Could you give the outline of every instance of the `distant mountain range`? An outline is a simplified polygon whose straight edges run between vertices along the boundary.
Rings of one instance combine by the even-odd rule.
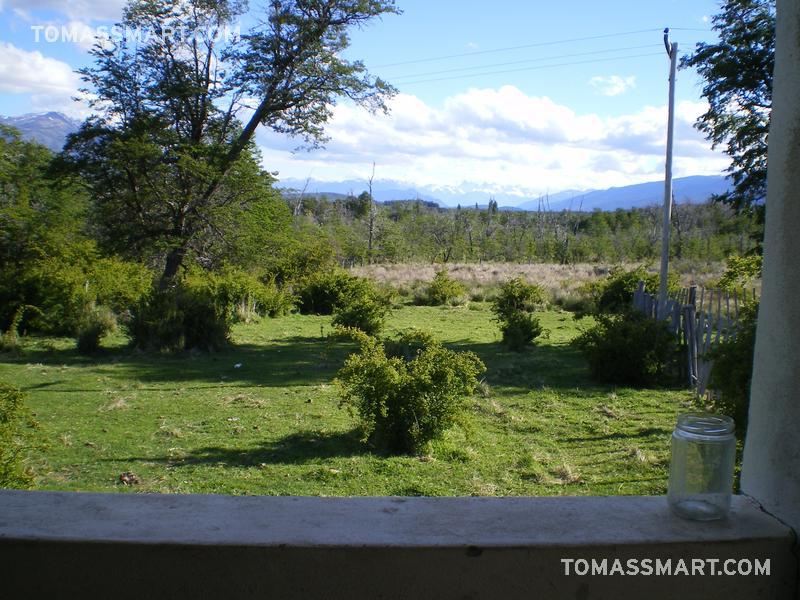
[[[664,181],[658,181],[602,190],[563,193],[549,196],[549,208],[556,210],[568,209],[577,210],[614,210],[618,208],[639,208],[663,203],[664,195]],[[673,195],[677,203],[703,203],[713,195],[722,194],[730,189],[730,184],[724,176],[690,176],[673,179]],[[519,207],[528,210],[538,210],[539,200],[523,202]]]
[[[533,196],[520,189],[495,190],[489,184],[454,186],[415,186],[391,180],[374,181],[373,193],[377,202],[418,199],[448,207],[463,206],[486,206],[491,198],[497,201],[502,210],[514,209],[537,210],[540,205],[551,210],[610,210],[649,206],[663,202],[663,181],[652,182],[602,190],[569,190],[547,195],[546,200]],[[68,134],[77,130],[82,123],[59,112],[31,113],[15,117],[0,117],[0,123],[19,129],[24,139],[39,142],[54,151],[60,151]],[[712,195],[725,192],[731,187],[724,176],[691,176],[673,180],[675,200],[680,203],[703,203]],[[299,191],[305,189],[306,194],[336,196],[353,194],[357,195],[368,188],[366,180],[351,180],[335,182],[281,178],[278,187]]]
[[[70,118],[60,112],[48,112],[46,113],[34,113],[13,117],[0,117],[0,124],[14,127],[20,131],[24,140],[37,142],[48,147],[51,151],[58,152],[63,148],[67,135],[76,131],[81,126],[81,121]]]
[[[591,190],[585,191],[569,190],[547,195],[546,198],[533,198],[518,194],[496,193],[486,190],[422,186],[415,189],[393,181],[374,181],[372,191],[377,202],[397,200],[419,199],[436,203],[444,207],[465,206],[486,206],[492,197],[497,201],[501,210],[519,209],[536,211],[541,204],[542,208],[552,210],[611,210],[650,206],[663,203],[664,181],[659,181],[602,190]],[[673,184],[674,197],[678,203],[705,203],[712,195],[724,193],[731,187],[726,178],[721,176],[692,176],[674,179]],[[303,190],[310,195],[327,195],[332,197],[350,194],[357,195],[367,189],[367,181],[352,180],[337,182],[306,181],[288,178],[280,179],[279,187],[298,191]]]

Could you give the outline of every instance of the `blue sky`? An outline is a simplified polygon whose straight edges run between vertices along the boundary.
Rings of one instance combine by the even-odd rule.
[[[353,33],[349,56],[362,59],[371,70],[399,88],[389,116],[374,116],[346,103],[338,103],[328,130],[331,141],[324,150],[292,152],[298,143],[263,130],[257,134],[267,168],[286,177],[330,181],[366,178],[375,161],[377,177],[412,185],[528,195],[572,189],[601,188],[655,180],[663,175],[668,65],[660,29],[670,26],[683,54],[699,41],[714,40],[709,20],[718,10],[718,2],[702,0],[579,2],[398,0],[403,15],[391,15]],[[0,114],[11,115],[57,109],[80,118],[87,110],[71,101],[79,82],[72,70],[88,63],[87,44],[35,42],[32,26],[52,24],[83,28],[113,23],[121,13],[121,0],[0,0]],[[704,108],[697,75],[682,70],[678,76],[675,175],[719,174],[728,162],[690,126]]]

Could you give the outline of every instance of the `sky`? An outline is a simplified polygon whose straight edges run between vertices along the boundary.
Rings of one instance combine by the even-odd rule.
[[[402,15],[388,15],[352,32],[347,57],[362,60],[372,72],[397,87],[389,115],[372,114],[347,102],[338,102],[325,132],[331,139],[322,150],[296,150],[300,142],[261,128],[256,135],[266,168],[284,178],[322,181],[367,180],[375,163],[375,180],[391,180],[411,187],[442,188],[531,197],[568,190],[600,189],[658,180],[664,176],[669,62],[663,43],[663,28],[668,26],[681,55],[691,51],[697,41],[714,41],[710,18],[719,11],[719,2],[706,0],[513,1],[509,0],[396,0]],[[124,0],[0,0],[0,114],[8,116],[55,110],[80,119],[88,115],[86,106],[72,101],[81,83],[74,70],[90,64],[91,28],[112,24],[120,18]],[[692,127],[706,106],[701,96],[702,82],[695,72],[681,70],[677,77],[674,176],[719,175],[730,162]],[[50,25],[88,33],[78,40],[48,42],[43,27]],[[253,3],[242,27],[259,15],[261,3]]]

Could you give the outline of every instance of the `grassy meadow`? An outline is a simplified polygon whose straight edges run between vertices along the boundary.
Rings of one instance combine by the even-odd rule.
[[[27,338],[22,356],[0,356],[0,379],[23,388],[40,427],[31,436],[30,462],[38,489],[95,491],[343,496],[356,495],[577,495],[658,494],[665,492],[670,435],[675,415],[692,400],[689,391],[662,389],[616,389],[592,384],[582,357],[568,342],[585,326],[568,312],[552,311],[540,313],[549,337],[527,352],[515,353],[503,349],[487,303],[472,303],[461,307],[400,307],[389,318],[387,334],[414,326],[430,330],[452,348],[475,351],[488,366],[484,385],[471,401],[471,424],[467,430],[454,429],[425,456],[390,457],[376,453],[360,441],[355,419],[339,406],[333,379],[353,345],[331,338],[330,317],[293,315],[235,327],[233,346],[218,354],[161,355],[132,352],[120,334],[105,340],[103,353],[90,359],[77,354],[72,339]],[[137,482],[131,486],[120,483],[121,473],[133,473]]]

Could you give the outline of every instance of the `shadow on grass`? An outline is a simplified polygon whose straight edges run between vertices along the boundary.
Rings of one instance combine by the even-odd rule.
[[[357,429],[345,432],[326,433],[314,431],[304,431],[291,434],[273,442],[266,442],[250,448],[229,448],[213,446],[194,449],[180,459],[165,457],[130,457],[113,460],[156,462],[166,463],[173,467],[196,465],[212,465],[232,467],[247,467],[263,465],[292,465],[309,463],[324,459],[359,456],[375,453],[361,441]]]
[[[579,350],[569,344],[555,344],[539,343],[522,352],[509,351],[501,342],[483,343],[476,343],[469,340],[461,340],[445,345],[454,350],[475,352],[487,366],[486,379],[490,385],[505,388],[500,391],[501,395],[511,395],[525,392],[533,388],[549,387],[562,389],[574,387],[604,389],[608,386],[598,386],[590,380],[587,366]]]
[[[80,356],[75,349],[29,349],[20,357],[1,357],[0,361],[12,364],[40,363],[45,366],[91,367],[110,379],[134,381],[146,386],[137,388],[147,390],[146,384],[161,385],[168,383],[184,389],[202,389],[206,387],[277,387],[317,385],[330,382],[349,354],[355,350],[354,342],[332,338],[292,336],[259,344],[233,344],[222,351],[213,354],[199,353],[162,354],[141,352],[122,347],[107,349],[92,357]],[[612,390],[613,386],[595,383],[590,379],[587,366],[579,350],[568,344],[540,343],[523,352],[511,352],[499,342],[478,343],[466,339],[444,344],[455,351],[474,351],[487,365],[486,380],[500,396],[522,394],[545,387],[556,389],[580,389],[584,392],[601,392]],[[96,391],[67,389],[53,384],[45,384],[51,388],[39,391]]]
[[[671,429],[653,427],[649,428],[641,429],[637,431],[628,433],[622,432],[611,433],[606,435],[590,437],[583,437],[565,438],[563,441],[567,443],[577,443],[612,440],[619,439],[629,439],[646,438],[654,436],[666,436],[672,433]]]
[[[40,364],[44,366],[88,367],[97,369],[109,378],[131,380],[146,384],[173,383],[188,390],[193,388],[182,384],[191,382],[223,385],[233,387],[249,387],[254,386],[277,387],[312,385],[330,382],[354,346],[350,342],[295,337],[261,344],[233,344],[218,353],[193,353],[165,354],[142,352],[126,348],[105,349],[92,357],[81,356],[75,349],[47,350],[32,349],[17,357],[3,356],[0,361],[9,364]],[[71,390],[60,387],[49,391],[96,391],[92,390]]]

